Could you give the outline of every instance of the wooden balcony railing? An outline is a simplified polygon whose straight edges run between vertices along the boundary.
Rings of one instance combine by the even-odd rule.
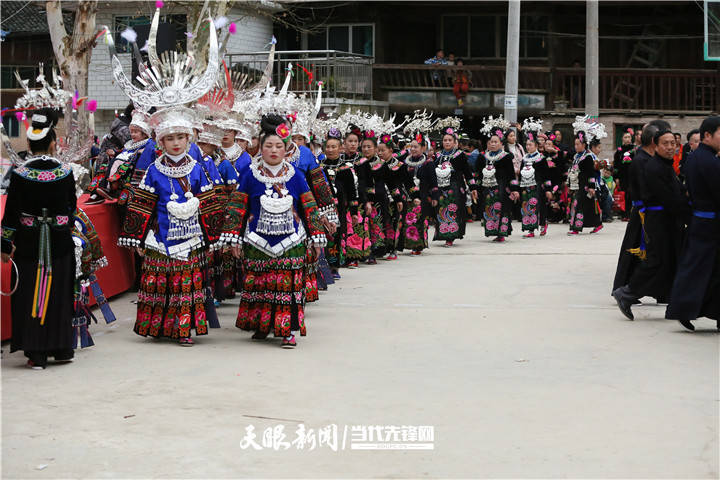
[[[720,72],[711,70],[646,69],[602,69],[599,73],[599,87],[600,109],[608,111],[623,111],[634,110],[646,112],[710,112],[720,110]],[[583,110],[585,93],[585,69],[553,69],[542,67],[521,66],[519,70],[518,87],[519,93],[543,93],[547,95],[547,106],[551,106],[553,101],[564,100],[570,109]],[[376,64],[372,66],[375,89],[412,91],[452,89],[454,78],[459,66],[428,65]],[[462,66],[471,76],[471,91],[503,92],[505,88],[505,66]]]
[[[313,80],[324,81],[324,98],[370,99],[372,95],[372,57],[346,52],[330,50],[308,50],[306,51],[276,51],[271,83],[278,88],[284,84],[287,64],[292,64],[295,72],[288,89],[298,94],[314,94],[317,90],[316,81],[310,81],[310,73]],[[252,81],[258,80],[267,64],[267,52],[255,52],[253,53],[227,53],[225,59],[229,68],[248,74]]]
[[[704,112],[717,111],[720,104],[720,72],[709,70],[645,69],[601,69],[599,76],[599,108],[610,110],[631,110],[669,112]],[[555,99],[564,98],[571,109],[583,109],[585,93],[585,71],[581,69],[558,69],[554,71],[553,86],[553,95]]]
[[[505,91],[505,66],[488,66],[472,65],[460,67],[456,66],[432,65],[380,64],[373,65],[374,82],[377,87],[385,89],[411,90],[426,89],[443,89],[452,88],[454,78],[459,69],[468,71],[471,83],[471,89],[487,91]],[[519,90],[527,92],[544,92],[550,90],[550,69],[546,67],[521,67],[519,73]]]

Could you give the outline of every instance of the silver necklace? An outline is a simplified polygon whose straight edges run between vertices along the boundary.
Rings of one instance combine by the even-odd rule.
[[[295,170],[293,166],[287,160],[283,160],[287,168],[284,174],[276,177],[272,177],[264,174],[261,170],[263,165],[260,162],[252,163],[250,167],[252,174],[257,181],[266,185],[278,185],[286,183],[294,176]]]
[[[195,159],[186,155],[185,159],[189,157],[190,161],[178,166],[173,166],[165,165],[161,160],[166,156],[163,154],[155,160],[154,164],[159,172],[171,178],[179,178],[187,176],[194,168],[196,163]]]
[[[413,168],[415,168],[418,166],[422,164],[426,161],[426,155],[422,154],[419,160],[416,161],[412,160],[412,156],[405,159],[405,163],[409,166]]]
[[[124,149],[127,150],[135,150],[140,148],[146,145],[149,140],[147,137],[146,139],[136,142],[129,141],[124,145]]]

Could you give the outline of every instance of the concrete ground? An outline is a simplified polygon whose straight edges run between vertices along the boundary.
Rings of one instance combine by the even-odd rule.
[[[55,478],[414,477],[718,478],[718,335],[713,321],[698,320],[696,333],[687,332],[677,323],[663,320],[664,308],[651,303],[635,308],[636,322],[626,321],[608,293],[625,224],[614,222],[599,234],[567,238],[565,225],[552,225],[548,237],[524,241],[517,232],[504,246],[487,242],[478,223],[469,226],[469,235],[449,250],[437,243],[419,259],[401,255],[399,260],[342,272],[344,278],[307,309],[308,336],[300,339],[297,350],[282,350],[277,340],[255,342],[234,326],[237,300],[220,307],[222,330],[212,330],[191,349],[134,335],[134,295],[126,294],[111,302],[119,321],[91,327],[96,346],[78,352],[74,363],[37,371],[27,370],[21,351],[9,355],[7,344],[2,362],[2,474],[4,478]],[[283,426],[290,441],[300,423],[316,430],[335,423],[342,438],[345,426],[434,426],[434,449],[366,451],[327,447],[253,450],[240,447],[247,427],[253,425],[260,443],[264,428]]]

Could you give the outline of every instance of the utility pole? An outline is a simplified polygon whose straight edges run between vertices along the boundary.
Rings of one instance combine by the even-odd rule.
[[[518,75],[519,67],[519,45],[520,23],[520,0],[510,0],[508,10],[507,48],[506,59],[506,77],[505,88],[504,111],[504,118],[514,124],[517,120]]]
[[[599,5],[598,0],[587,0],[586,15],[586,87],[585,98],[586,96],[585,108],[586,114],[592,117],[597,118],[599,114]]]

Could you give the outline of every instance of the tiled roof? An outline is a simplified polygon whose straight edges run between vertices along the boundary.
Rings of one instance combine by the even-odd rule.
[[[47,17],[45,11],[45,2],[31,1],[16,1],[4,0],[0,2],[0,28],[10,36],[14,34],[37,34],[48,33]],[[74,12],[65,12],[64,17],[65,27],[71,33],[74,21]]]

